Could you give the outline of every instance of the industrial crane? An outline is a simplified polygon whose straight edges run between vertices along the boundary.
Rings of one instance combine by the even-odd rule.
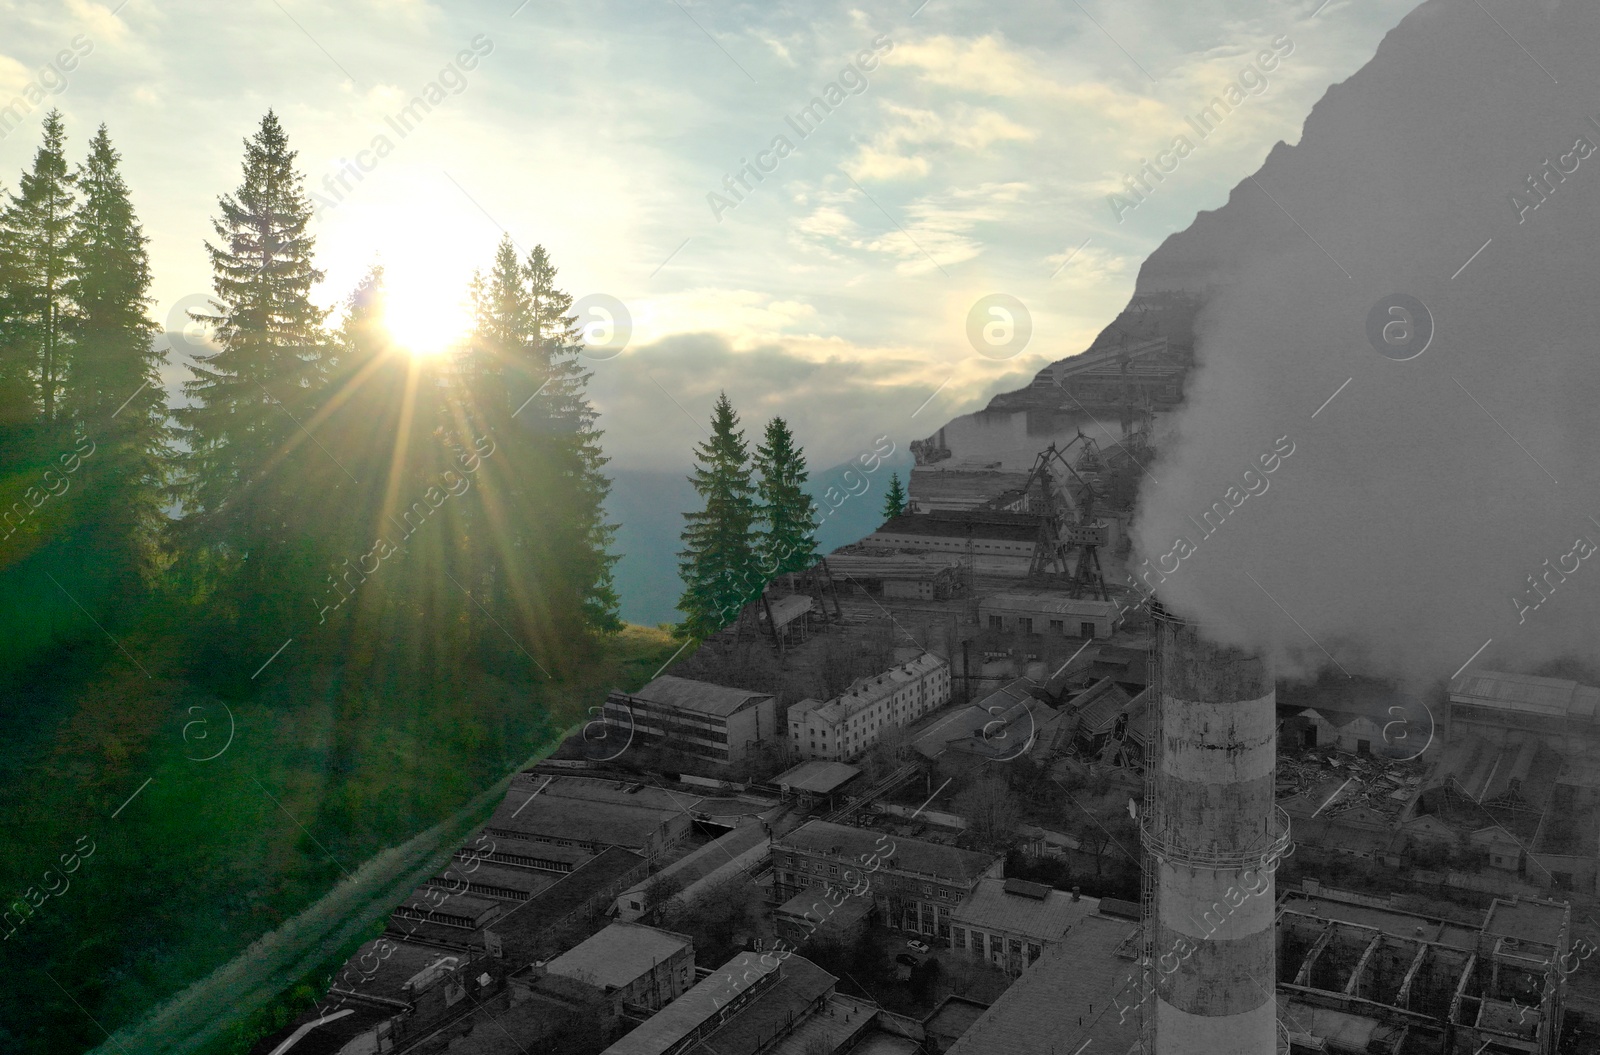
[[[1098,550],[1107,540],[1107,524],[1093,519],[1093,505],[1099,489],[1068,460],[1065,454],[1081,443],[1084,449],[1079,462],[1094,479],[1105,465],[1095,441],[1082,432],[1060,449],[1053,442],[1038,455],[1022,491],[1031,496],[1033,484],[1038,481],[1041,498],[1039,538],[1030,569],[1030,576],[1069,575],[1068,594],[1075,599],[1087,595],[1100,600],[1109,600]],[[1070,486],[1058,486],[1052,468],[1058,464],[1076,483],[1076,494]],[[1077,549],[1078,560],[1069,569],[1068,552]]]

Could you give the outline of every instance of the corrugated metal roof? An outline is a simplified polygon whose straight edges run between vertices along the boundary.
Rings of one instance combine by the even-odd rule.
[[[668,675],[661,675],[633,694],[639,698],[688,711],[724,717],[731,715],[743,707],[750,700],[766,697],[766,694]]]
[[[1488,670],[1469,670],[1451,681],[1450,692],[1453,700],[1506,709],[1563,716],[1573,709],[1574,697],[1581,687],[1575,681]],[[1585,688],[1582,709],[1593,715],[1595,700],[1600,690]]]

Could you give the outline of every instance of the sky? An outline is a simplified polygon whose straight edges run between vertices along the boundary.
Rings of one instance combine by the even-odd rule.
[[[224,6],[172,0],[0,2],[0,186],[14,189],[50,105],[64,112],[74,156],[101,121],[108,125],[151,243],[157,320],[178,319],[210,290],[205,244],[218,197],[239,185],[242,143],[269,107],[278,113],[317,201],[318,302],[338,306],[371,264],[383,263],[402,324],[423,352],[466,326],[465,290],[502,235],[548,249],[596,344],[591,389],[617,467],[682,469],[722,388],[754,431],[772,414],[790,419],[814,466],[849,459],[886,434],[902,446],[1086,346],[1128,299],[1142,259],[1257,168],[1276,141],[1295,142],[1312,103],[1368,60],[1385,33],[1414,5],[1406,0],[1212,0],[1191,4],[1078,0],[985,5],[905,0],[868,5],[670,0],[586,3],[248,0]],[[1233,84],[1246,98],[1133,209],[1110,201],[1141,165],[1193,130],[1186,121]]]

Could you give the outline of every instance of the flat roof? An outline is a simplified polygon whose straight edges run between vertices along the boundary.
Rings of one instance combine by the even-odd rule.
[[[906,837],[898,837],[893,840],[892,865],[884,864],[893,870],[910,871],[965,883],[975,880],[990,868],[999,857]],[[812,820],[778,840],[778,845],[800,850],[831,855],[836,846],[841,857],[858,860],[878,852],[883,833],[820,820]]]
[[[668,675],[661,675],[631,695],[640,699],[686,711],[727,718],[754,700],[770,698],[771,694],[757,692]]]
[[[550,973],[585,981],[607,989],[624,988],[662,963],[687,949],[692,950],[692,940],[687,936],[635,923],[618,921],[611,924],[550,962],[546,967]]]
[[[773,778],[771,782],[782,787],[789,787],[818,794],[828,794],[860,774],[861,769],[838,761],[810,760],[794,767]]]
[[[1043,886],[1044,897],[1031,897],[1017,891],[1014,880],[986,878],[980,880],[972,892],[953,909],[951,915],[953,923],[987,931],[1001,931],[1038,939],[1042,942],[1058,940],[1085,917],[1098,909],[1098,898],[1081,897],[1075,902],[1071,894]]]
[[[1088,1040],[1096,1041],[1096,1050],[1112,1053],[1127,1052],[1141,1033],[1137,1014],[1120,1022],[1111,998],[1138,985],[1134,960],[1118,954],[1139,929],[1135,924],[1091,914],[1074,927],[1066,941],[1050,946],[947,1051],[945,1055],[1060,1055],[1079,1051]]]

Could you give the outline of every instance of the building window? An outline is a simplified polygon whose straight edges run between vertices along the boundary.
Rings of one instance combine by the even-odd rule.
[[[1080,623],[1080,637],[1087,639],[1093,639],[1095,636],[1095,623],[1088,621],[1084,621]]]
[[[1057,620],[1053,619],[1049,621],[1049,626],[1051,631],[1064,633],[1064,620]]]
[[[990,935],[990,941],[989,945],[991,956],[997,961],[1003,957],[1004,946],[1002,937],[998,935]]]
[[[957,949],[966,949],[966,933],[965,928],[959,927],[953,928],[953,946]]]
[[[1030,965],[1038,959],[1042,952],[1041,946],[1030,942],[1027,947],[1028,951],[1028,962]]]
[[[1033,621],[1030,617],[1022,617],[1018,620],[1021,631],[1025,634],[1031,634]]]
[[[950,894],[948,890],[942,888],[938,890],[938,897],[942,900],[949,900]]]
[[[1001,616],[995,615],[989,616],[989,629],[994,630],[1003,630],[1003,620]]]

